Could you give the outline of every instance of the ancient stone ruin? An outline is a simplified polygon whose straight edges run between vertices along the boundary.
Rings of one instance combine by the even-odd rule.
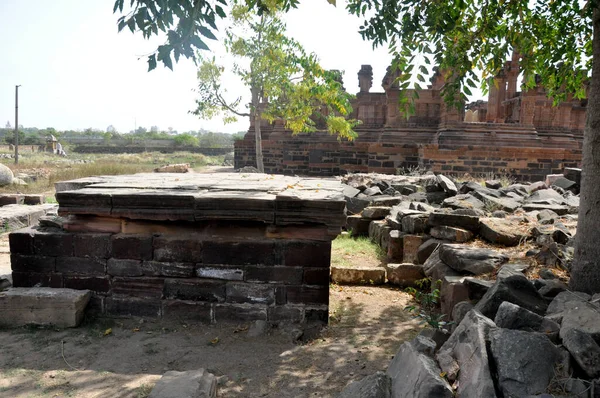
[[[446,106],[440,94],[445,81],[441,73],[436,72],[427,88],[418,91],[414,114],[407,119],[398,107],[399,88],[395,80],[397,73],[389,69],[382,83],[384,92],[369,92],[372,85],[372,67],[364,64],[358,74],[360,90],[353,103],[354,112],[351,116],[363,122],[357,129],[358,137],[354,142],[340,141],[324,132],[295,135],[285,130],[281,121],[270,124],[263,122],[262,133],[265,170],[272,173],[311,175],[337,175],[355,172],[371,172],[395,174],[398,169],[422,168],[448,174],[509,174],[526,181],[540,181],[548,174],[561,173],[564,167],[577,167],[581,160],[581,149],[586,106],[586,100],[570,100],[554,108],[543,87],[519,92],[517,86],[519,56],[515,54],[512,60],[507,62],[503,70],[490,85],[489,100],[466,105],[466,111]],[[244,139],[235,143],[235,167],[255,166],[254,129],[252,124]],[[410,89],[407,97],[413,97]]]
[[[554,397],[597,397],[600,386],[600,296],[570,290],[567,283],[574,251],[574,239],[578,217],[580,169],[566,169],[562,175],[550,175],[543,181],[529,184],[487,181],[484,185],[474,181],[459,182],[443,175],[401,176],[355,174],[344,177],[348,215],[347,226],[352,234],[368,236],[386,251],[389,263],[379,269],[381,280],[403,288],[416,287],[422,278],[429,278],[431,285],[425,292],[439,290],[439,311],[418,314],[433,327],[424,329],[415,339],[402,344],[385,372],[378,372],[349,385],[339,397]]]
[[[44,218],[39,226],[19,230],[9,235],[14,287],[40,287],[86,289],[92,292],[88,311],[115,316],[145,316],[217,322],[225,320],[263,320],[272,323],[291,322],[306,326],[325,324],[328,319],[328,293],[331,244],[345,222],[344,211],[345,203],[340,182],[259,174],[160,174],[87,178],[56,184],[60,217]]]

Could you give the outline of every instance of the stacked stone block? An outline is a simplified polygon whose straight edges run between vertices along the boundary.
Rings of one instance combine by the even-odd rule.
[[[15,288],[37,286],[59,288],[88,289],[94,292],[92,303],[95,311],[109,315],[125,315],[191,318],[207,322],[237,319],[258,319],[276,322],[301,322],[307,320],[327,321],[329,270],[331,247],[330,241],[268,239],[254,240],[231,240],[226,236],[189,235],[106,233],[72,233],[52,228],[26,228],[10,234],[11,261]]]

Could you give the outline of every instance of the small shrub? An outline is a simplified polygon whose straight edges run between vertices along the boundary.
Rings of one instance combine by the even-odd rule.
[[[420,319],[420,324],[426,324],[435,329],[444,329],[452,323],[443,321],[445,315],[439,313],[438,308],[440,293],[439,287],[441,286],[441,282],[439,279],[433,284],[430,278],[426,278],[416,281],[417,289],[410,287],[404,290],[413,297],[416,303],[405,307],[406,310],[412,313],[415,317]]]

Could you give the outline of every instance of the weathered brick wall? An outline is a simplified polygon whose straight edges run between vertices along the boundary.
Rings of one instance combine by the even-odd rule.
[[[532,181],[543,180],[546,175],[562,173],[565,167],[579,167],[581,160],[581,150],[575,149],[545,148],[517,148],[505,147],[489,148],[481,146],[455,149],[442,149],[437,145],[426,145],[419,149],[419,157],[423,167],[429,170],[446,174],[460,175],[467,173],[476,176],[490,173],[498,175],[507,174],[523,181]]]
[[[194,224],[193,230],[183,225],[163,222],[127,223],[127,234],[119,219],[97,223],[90,227],[80,224],[71,231],[55,228],[29,228],[10,233],[10,245],[14,287],[44,286],[57,288],[90,289],[94,294],[90,307],[94,312],[114,316],[157,316],[213,322],[228,320],[264,320],[272,322],[327,322],[329,270],[332,235],[323,227],[268,227],[262,223]],[[106,230],[111,232],[88,232],[85,228]]]
[[[359,138],[354,141],[338,141],[336,137],[322,132],[292,136],[290,133],[282,131],[270,131],[263,135],[263,155],[266,172],[293,175],[329,176],[355,172],[374,172],[395,174],[399,168],[417,167],[418,163],[418,143],[429,142],[436,129],[416,129],[409,129],[401,134],[391,137],[384,131],[361,131]],[[244,140],[235,141],[235,167],[255,166],[255,147],[253,134],[248,133]]]
[[[532,128],[506,125],[480,124],[476,125],[458,124],[452,128],[405,127],[392,130],[361,130],[355,142],[339,141],[334,137],[322,132],[292,136],[289,132],[267,130],[263,137],[263,147],[265,171],[269,173],[328,176],[357,172],[373,172],[395,174],[398,170],[420,166],[426,169],[444,173],[481,175],[490,173],[512,175],[521,180],[527,181],[542,180],[547,174],[560,173],[564,167],[578,167],[581,162],[581,135],[562,132],[539,132]],[[235,143],[235,167],[255,166],[254,135],[249,131],[244,139]]]

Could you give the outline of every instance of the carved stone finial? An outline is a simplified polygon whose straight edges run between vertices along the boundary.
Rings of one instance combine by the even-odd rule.
[[[358,72],[358,76],[360,93],[368,93],[372,86],[373,76],[372,65],[362,65],[360,71]]]

